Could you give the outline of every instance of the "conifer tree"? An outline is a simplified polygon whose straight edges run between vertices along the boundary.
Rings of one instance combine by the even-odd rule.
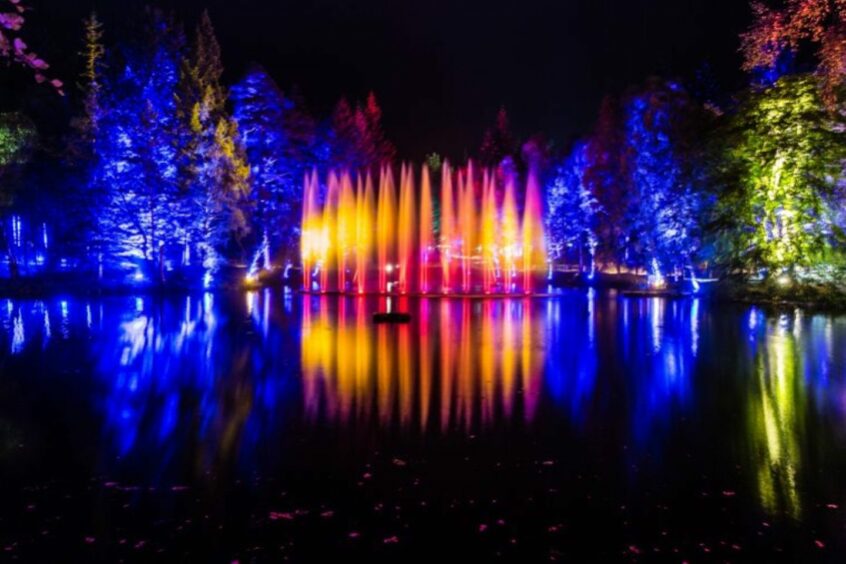
[[[204,12],[197,27],[193,52],[183,63],[179,91],[177,98],[180,118],[187,125],[180,144],[180,187],[187,195],[186,203],[190,206],[185,215],[195,218],[189,232],[185,256],[189,257],[192,246],[198,251],[204,268],[209,272],[213,272],[241,240],[248,230],[245,208],[248,191],[249,168],[239,139],[237,123],[228,115],[226,107],[227,95],[221,83],[223,69],[220,57],[221,53],[208,12]]]
[[[484,134],[479,156],[480,156],[481,164],[493,167],[497,166],[507,157],[513,157],[516,149],[516,143],[510,128],[510,124],[507,112],[505,107],[501,107],[498,111],[495,124],[486,130]]]

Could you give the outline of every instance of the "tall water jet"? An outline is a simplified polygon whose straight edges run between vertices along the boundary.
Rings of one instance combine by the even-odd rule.
[[[481,234],[480,246],[483,277],[483,289],[486,294],[492,293],[496,285],[497,219],[495,188],[492,176],[487,171],[484,176],[484,188],[480,228]]]
[[[322,186],[315,172],[305,178],[301,246],[305,288],[329,291],[366,293],[375,289],[381,294],[431,293],[436,283],[431,272],[441,272],[441,291],[446,294],[458,290],[466,294],[480,290],[485,293],[522,291],[530,294],[535,273],[546,265],[542,200],[536,174],[532,173],[528,179],[521,214],[517,199],[518,185],[513,177],[506,181],[501,203],[498,196],[501,185],[493,171],[476,173],[472,164],[457,172],[444,164],[440,189],[440,206],[436,205],[429,169],[422,168],[418,192],[413,168],[403,165],[396,184],[390,168],[383,168],[377,181],[370,176],[353,178],[349,173],[330,173]],[[429,268],[439,260],[439,267]]]
[[[421,188],[419,222],[419,262],[418,266],[419,282],[418,280],[419,291],[424,294],[428,293],[429,289],[429,256],[432,251],[433,229],[433,215],[431,181],[428,167],[423,165],[421,175]]]
[[[337,176],[333,171],[329,176],[326,195],[321,222],[320,265],[320,290],[325,293],[329,287],[329,276],[333,255],[336,251],[337,213],[340,184]]]
[[[416,232],[413,228],[415,220],[413,176],[412,167],[403,165],[401,175],[399,209],[398,250],[398,278],[400,295],[409,293]]]
[[[504,197],[502,216],[502,243],[501,247],[502,257],[502,273],[503,285],[506,292],[511,291],[513,287],[518,255],[521,250],[519,243],[519,220],[516,202],[515,185],[511,177],[507,182]]]
[[[355,197],[351,176],[348,172],[342,175],[337,216],[337,227],[336,246],[338,285],[338,290],[344,292],[347,288],[347,281],[348,259],[351,250],[355,251],[357,244],[357,213]]]
[[[389,275],[393,272],[394,266],[391,262],[395,238],[395,220],[396,216],[395,189],[392,170],[386,168],[381,171],[377,212],[377,248],[378,270],[378,289],[380,293],[386,293],[390,290],[389,285]]]
[[[472,259],[476,250],[475,240],[476,236],[475,213],[475,194],[473,178],[473,169],[471,164],[464,173],[459,172],[459,204],[458,221],[460,225],[461,243],[462,289],[466,294],[472,290]]]
[[[535,171],[530,171],[527,181],[522,229],[523,281],[523,293],[530,294],[533,290],[533,277],[536,269],[543,269],[546,265],[545,241],[543,227],[543,210],[537,176]]]
[[[356,207],[356,266],[355,281],[359,294],[363,294],[367,288],[368,271],[370,267],[370,261],[372,245],[374,223],[373,218],[374,199],[373,192],[373,182],[369,173],[365,182],[360,175],[357,184]]]
[[[442,277],[443,293],[450,293],[452,280],[451,273],[452,246],[455,235],[454,197],[453,190],[452,174],[449,164],[445,162],[442,168],[440,219],[440,254],[442,269]]]
[[[318,209],[317,198],[319,187],[317,172],[315,169],[311,174],[306,173],[304,183],[303,214],[302,218],[301,239],[302,277],[305,290],[311,290],[311,282],[312,270],[319,246],[319,234]]]

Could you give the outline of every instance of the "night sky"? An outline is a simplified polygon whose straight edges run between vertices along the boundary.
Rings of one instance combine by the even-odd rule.
[[[298,84],[314,114],[326,115],[340,95],[362,99],[371,88],[382,102],[386,130],[404,158],[418,159],[434,150],[458,159],[478,148],[483,131],[502,104],[508,109],[515,132],[521,136],[541,133],[563,145],[590,128],[603,94],[616,94],[654,74],[681,79],[696,90],[702,83],[729,93],[744,83],[739,70],[738,35],[749,23],[749,9],[746,0],[556,0],[486,1],[322,0],[163,0],[152,4],[174,9],[190,30],[203,6],[209,9],[223,46],[228,82],[236,79],[250,61],[261,62],[286,90]],[[80,18],[95,7],[107,24],[107,43],[135,20],[128,15],[145,3],[134,0],[28,0],[38,10],[31,17],[30,42],[52,60],[59,71],[72,72],[66,58],[79,50]]]

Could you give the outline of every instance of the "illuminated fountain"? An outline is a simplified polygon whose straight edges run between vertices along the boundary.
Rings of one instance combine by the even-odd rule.
[[[471,165],[457,170],[445,163],[440,174],[440,187],[435,187],[429,168],[423,167],[418,178],[411,166],[402,165],[397,178],[391,168],[382,168],[376,181],[370,176],[330,173],[323,184],[315,172],[305,178],[301,250],[305,291],[368,294],[453,294],[472,295],[530,294],[534,292],[535,280],[544,275],[547,262],[541,193],[537,176],[530,173],[521,192],[514,178],[501,181],[493,171],[479,171]]]

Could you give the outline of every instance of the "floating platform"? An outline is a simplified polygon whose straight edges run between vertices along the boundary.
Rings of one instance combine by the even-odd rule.
[[[412,319],[411,314],[403,312],[378,312],[373,315],[373,322],[377,324],[404,324],[409,323]]]
[[[625,297],[657,297],[673,299],[682,299],[692,297],[693,293],[671,290],[661,290],[657,289],[653,290],[648,289],[644,290],[629,290],[621,291],[621,295]]]

